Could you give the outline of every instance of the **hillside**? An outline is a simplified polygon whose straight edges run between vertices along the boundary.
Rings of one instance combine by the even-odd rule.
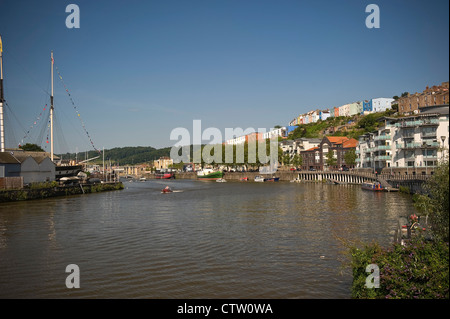
[[[303,124],[299,125],[289,136],[289,139],[306,138],[321,138],[326,135],[329,136],[346,136],[350,138],[358,139],[360,135],[375,131],[382,124],[379,119],[386,116],[392,116],[396,112],[392,110],[388,110],[384,112],[372,113],[364,116],[356,115],[349,117],[332,117],[328,118],[324,121],[320,120],[315,123]]]
[[[105,161],[110,161],[115,164],[126,165],[130,165],[142,163],[152,161],[161,157],[170,155],[170,147],[160,149],[156,149],[152,147],[145,147],[140,146],[136,147],[119,147],[106,150],[104,155]],[[102,163],[103,155],[93,150],[86,153],[84,152],[76,154],[74,153],[59,154],[60,157],[65,160],[70,159],[77,159],[81,161],[85,160],[87,154],[87,158],[90,158],[101,156],[98,158],[89,162],[93,164],[98,164]]]

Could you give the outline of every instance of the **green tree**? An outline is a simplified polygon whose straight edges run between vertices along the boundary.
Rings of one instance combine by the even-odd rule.
[[[346,164],[350,166],[354,166],[356,163],[356,158],[357,158],[355,149],[352,149],[348,151],[344,154],[344,159]]]
[[[301,155],[297,154],[295,154],[292,159],[292,163],[295,167],[299,167],[302,166],[303,162],[303,159]]]
[[[45,151],[39,146],[35,144],[30,143],[26,143],[26,144],[19,147],[19,148],[24,150],[25,151],[43,152]]]
[[[326,162],[329,167],[336,165],[337,161],[336,157],[335,159],[334,156],[334,151],[330,149],[329,150],[327,154],[327,158]]]
[[[422,213],[428,215],[431,226],[431,230],[436,239],[448,242],[449,240],[449,163],[447,159],[446,161],[441,163],[435,171],[434,175],[428,180],[424,186],[427,195],[414,195],[415,207]]]

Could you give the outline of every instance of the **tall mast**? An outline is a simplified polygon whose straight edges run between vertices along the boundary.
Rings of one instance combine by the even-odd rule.
[[[54,110],[53,101],[53,66],[54,62],[53,55],[53,51],[51,51],[51,92],[50,105],[51,103],[50,112],[50,129],[51,149],[51,158],[52,162],[54,158],[54,152],[53,128],[53,114]]]
[[[3,106],[4,100],[3,79],[3,69],[2,48],[2,44],[1,35],[0,38],[0,146],[1,152],[5,151],[4,120],[4,110]]]

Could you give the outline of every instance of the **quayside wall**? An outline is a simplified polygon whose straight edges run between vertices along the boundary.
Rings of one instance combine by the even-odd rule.
[[[0,191],[0,203],[5,202],[40,199],[53,197],[85,194],[108,191],[123,189],[124,185],[120,182],[112,182],[110,183],[86,184],[82,184],[66,186],[61,186],[31,189],[9,189]]]

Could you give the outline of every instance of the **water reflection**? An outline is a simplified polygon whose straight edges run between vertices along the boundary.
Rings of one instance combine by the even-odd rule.
[[[397,216],[409,213],[412,208],[411,200],[397,193],[376,193],[363,191],[357,186],[317,184],[277,183],[221,183],[178,180],[129,183],[123,191],[18,203],[9,203],[0,205],[0,298],[46,298],[69,297],[98,298],[348,298],[351,279],[350,274],[340,275],[342,241],[360,240],[369,241],[373,239],[385,245],[391,241],[390,231],[395,225]],[[82,289],[70,290],[65,287],[65,267],[71,263],[78,264],[82,274]],[[179,193],[161,194],[160,190],[168,183],[174,189],[183,190]]]

